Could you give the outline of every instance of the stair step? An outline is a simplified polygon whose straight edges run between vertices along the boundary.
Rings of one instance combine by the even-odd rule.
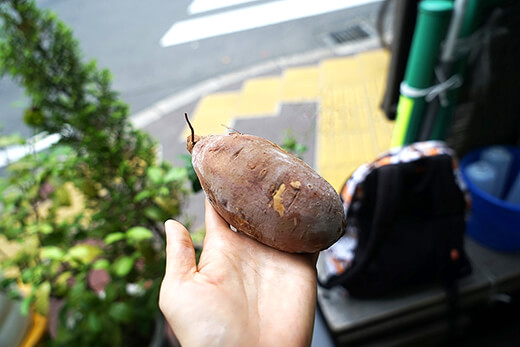
[[[387,120],[379,107],[383,94],[384,83],[388,61],[388,54],[380,50],[373,52],[368,52],[347,58],[332,59],[324,60],[321,65],[321,112],[318,120],[317,151],[317,170],[332,184],[335,189],[339,190],[351,173],[362,164],[370,161],[389,148],[393,123]]]
[[[386,79],[386,74],[387,74],[390,55],[388,51],[382,50],[372,50],[374,51],[369,51],[362,54],[358,54],[356,57],[359,66],[362,73],[363,77],[370,80],[375,79]]]
[[[373,142],[371,126],[363,96],[363,88],[358,86],[341,88],[337,87],[324,92],[322,96],[321,111],[318,123],[317,148],[318,153],[317,170],[338,190],[352,172],[360,165],[373,155]]]
[[[393,122],[388,121],[380,109],[389,58],[389,54],[381,49],[346,57],[323,59],[318,65],[287,68],[281,76],[267,76],[246,80],[239,91],[210,94],[201,99],[191,119],[197,134],[203,135],[228,132],[223,125],[235,128],[239,131],[263,136],[275,142],[283,141],[281,137],[287,129],[293,128],[296,139],[306,121],[292,105],[306,111],[300,114],[308,114],[310,109],[314,114],[316,132],[309,149],[316,152],[316,160],[312,162],[317,170],[338,190],[349,175],[361,164],[370,161],[389,148]],[[187,126],[181,136],[183,141],[189,133]],[[286,128],[281,129],[280,124]]]
[[[286,70],[283,76],[282,81],[280,100],[283,102],[295,102],[316,101],[319,96],[318,80],[319,78],[319,68],[316,66],[306,66],[304,67],[290,68]]]
[[[242,88],[241,94],[236,107],[235,114],[236,117],[249,117],[270,115],[274,116],[278,111],[281,83],[281,79],[278,75],[274,77],[269,77],[253,78],[245,82]]]
[[[223,134],[227,132],[227,129],[222,125],[230,126],[233,120],[238,101],[241,96],[240,92],[220,92],[218,93],[210,94],[202,98],[199,102],[190,120],[196,132],[196,134],[201,136],[218,133]],[[186,126],[181,135],[181,140],[184,141],[190,132],[190,129]]]
[[[315,160],[315,148],[314,148],[316,133],[316,119],[318,112],[318,107],[317,103],[311,102],[309,103],[300,103],[282,104],[280,110],[279,114],[276,118],[272,117],[261,117],[236,119],[232,127],[241,132],[263,137],[279,145],[283,143],[285,137],[290,134],[299,143],[309,148],[303,156],[303,160],[307,162],[310,166],[314,166]]]
[[[358,62],[354,56],[347,57],[327,59],[321,62],[320,67],[320,71],[319,88],[322,90],[327,88],[340,87],[351,85],[358,85],[363,82],[359,71],[359,66]]]
[[[291,131],[296,140],[300,143],[307,146],[308,150],[303,156],[303,160],[312,166],[315,160],[315,150],[314,145],[315,141],[316,129],[317,103],[294,103],[281,105],[279,117],[265,116],[260,116],[249,118],[237,118],[230,126],[241,132],[263,137],[279,145],[282,144],[287,131]],[[186,208],[189,214],[191,220],[195,221],[195,228],[203,228],[204,224],[204,203],[205,195],[201,192],[190,196],[189,204]]]

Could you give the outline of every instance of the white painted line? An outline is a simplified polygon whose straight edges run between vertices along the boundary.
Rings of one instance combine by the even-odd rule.
[[[287,57],[283,57],[230,73],[206,80],[186,89],[182,92],[171,96],[137,113],[131,117],[131,122],[134,127],[141,129],[159,120],[163,117],[175,111],[179,111],[179,118],[184,114],[181,108],[199,99],[203,96],[217,91],[227,86],[244,81],[246,79],[260,75],[278,69],[283,69],[292,66],[315,62],[334,55],[331,49],[319,49],[309,52]]]
[[[218,91],[227,86],[242,82],[247,79],[276,70],[282,70],[291,66],[315,63],[323,59],[335,56],[348,55],[381,47],[378,40],[369,39],[353,44],[347,44],[329,48],[323,48],[301,54],[283,57],[271,60],[243,69],[213,78],[201,82],[180,92],[162,100],[151,106],[133,115],[130,120],[133,126],[139,129],[142,129],[168,115],[175,111],[179,112],[179,117],[182,118],[183,112],[182,108],[208,94]]]
[[[318,15],[380,1],[382,0],[323,0],[319,1],[313,0],[280,0],[263,4],[202,17],[178,22],[173,25],[160,40],[160,44],[165,47],[190,42],[203,39],[261,27],[303,18]]]
[[[294,65],[299,65],[316,61],[333,55],[332,51],[328,49],[318,49],[318,50],[268,61],[260,64],[213,78],[204,81],[162,100],[130,117],[131,124],[137,129],[142,129],[151,124],[197,100],[203,96],[217,91],[226,86],[244,81],[245,79],[257,76],[276,69],[282,69]],[[28,144],[23,146],[13,146],[6,149],[8,150],[0,150],[0,168],[5,166],[22,158],[29,153],[38,152],[48,148],[53,144],[59,141],[61,135],[55,134],[46,136],[46,134],[39,134],[28,140]],[[178,116],[182,118],[183,112]]]
[[[319,49],[305,53],[296,55],[283,57],[230,73],[206,80],[187,89],[183,92],[176,94],[164,99],[145,109],[131,116],[130,121],[136,129],[142,129],[168,115],[197,100],[203,96],[217,91],[222,88],[277,69],[282,70],[291,66],[313,63],[337,55],[351,54],[379,47],[379,41],[375,40],[366,40],[366,41],[358,43],[349,49],[350,45],[345,45],[343,50],[331,49]],[[15,162],[30,153],[37,152],[48,148],[55,143],[59,141],[61,135],[57,134],[48,135],[44,134],[38,134],[28,140],[28,144],[24,146],[14,146],[10,147],[6,150],[0,150],[0,168],[6,166],[8,162]],[[179,117],[183,117],[181,111]]]
[[[195,0],[188,6],[188,12],[190,15],[195,14],[211,11],[227,7],[239,5],[246,3],[252,2],[258,0]]]
[[[35,152],[39,152],[48,148],[57,142],[58,142],[61,137],[59,134],[53,134],[46,136],[43,134],[38,134],[28,140],[26,145],[21,145],[11,146],[5,149],[0,151],[0,167],[4,167],[10,163],[15,162],[27,155]]]

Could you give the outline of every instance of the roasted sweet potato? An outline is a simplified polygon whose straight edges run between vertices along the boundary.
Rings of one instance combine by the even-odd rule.
[[[346,224],[343,208],[338,195],[330,184],[304,162],[266,139],[234,132],[227,135],[188,136],[187,147],[192,155],[193,166],[210,203],[227,222],[238,230],[271,247],[288,252],[316,252],[329,247],[343,234]]]

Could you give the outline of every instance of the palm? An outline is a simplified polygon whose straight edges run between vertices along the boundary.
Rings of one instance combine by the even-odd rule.
[[[296,255],[281,252],[263,245],[241,234],[231,232],[223,219],[207,204],[206,211],[206,224],[207,234],[199,265],[195,266],[194,251],[190,241],[179,237],[187,232],[177,223],[175,246],[169,240],[168,263],[166,274],[161,291],[161,308],[182,342],[188,345],[216,344],[220,341],[224,345],[308,345],[311,339],[316,298],[316,288],[315,257],[311,255]]]

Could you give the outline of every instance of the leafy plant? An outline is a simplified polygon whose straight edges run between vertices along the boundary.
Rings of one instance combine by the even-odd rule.
[[[0,232],[10,239],[25,245],[17,255],[2,262],[2,277],[0,283],[12,298],[21,298],[18,288],[27,286],[29,294],[23,298],[25,311],[32,307],[43,314],[48,314],[51,297],[63,300],[57,334],[48,344],[89,346],[94,345],[118,346],[147,345],[158,310],[157,303],[160,283],[164,270],[164,244],[163,221],[179,214],[186,194],[187,170],[156,160],[156,145],[149,135],[130,126],[128,108],[111,88],[111,79],[109,71],[98,69],[94,61],[84,62],[71,31],[50,12],[38,9],[33,1],[25,0],[0,1],[0,75],[8,74],[23,87],[32,104],[22,117],[36,132],[59,133],[62,139],[47,151],[30,155],[10,165],[0,184]],[[9,143],[20,139],[12,137]]]
[[[301,159],[307,150],[307,146],[304,145],[299,142],[298,141],[291,130],[287,130],[280,146],[281,147],[290,153],[296,156]]]
[[[202,190],[202,187],[194,169],[192,163],[192,159],[191,155],[187,154],[181,154],[183,155],[179,155],[179,157],[184,163],[184,167],[186,170],[188,179],[191,183],[192,189],[194,193],[198,192]]]

